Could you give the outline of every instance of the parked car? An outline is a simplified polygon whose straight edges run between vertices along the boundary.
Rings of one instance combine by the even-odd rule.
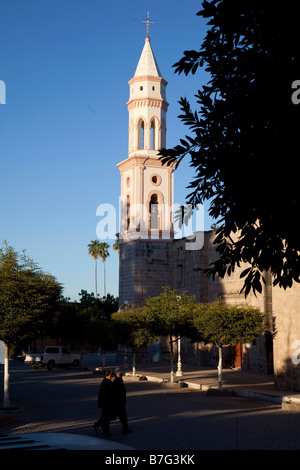
[[[67,365],[80,366],[80,354],[70,352],[66,347],[62,346],[47,346],[43,353],[31,354],[26,354],[24,363],[30,363],[33,368],[43,367],[46,366],[48,370],[52,370],[55,366],[69,366]]]

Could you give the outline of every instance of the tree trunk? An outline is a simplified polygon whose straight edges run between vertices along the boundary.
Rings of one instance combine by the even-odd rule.
[[[173,356],[173,346],[172,335],[170,335],[170,360],[171,372],[170,370],[171,378],[171,383],[175,382],[174,381],[174,373]]]
[[[132,370],[132,374],[135,378],[136,374],[136,353],[137,352],[133,351],[133,357]]]
[[[95,294],[96,300],[98,296],[97,291],[97,259],[95,259]]]
[[[105,264],[105,260],[103,264],[104,264],[104,297],[106,297],[106,277]]]
[[[8,409],[11,408],[10,400],[9,395],[9,350],[7,345],[5,345],[5,354],[4,373],[4,399],[3,401],[4,409]]]
[[[220,346],[218,347],[219,351],[219,355],[218,372],[218,386],[219,390],[222,390],[222,346]]]
[[[264,300],[264,308],[266,329],[265,334],[266,348],[267,370],[267,374],[271,375],[274,373],[273,350],[273,318],[272,295],[272,276],[270,268],[269,270],[265,272]]]

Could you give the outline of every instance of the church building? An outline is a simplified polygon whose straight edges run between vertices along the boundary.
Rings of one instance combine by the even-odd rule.
[[[173,237],[173,218],[172,209],[174,202],[174,168],[170,166],[163,166],[157,155],[160,148],[166,147],[166,120],[168,105],[166,98],[166,92],[167,82],[162,77],[151,46],[148,33],[134,76],[129,82],[130,92],[127,104],[129,115],[129,139],[128,158],[117,165],[121,175],[121,194],[120,265],[119,294],[120,304],[127,303],[137,305],[142,304],[147,297],[160,294],[162,285],[172,285],[172,274],[170,270],[171,256],[171,249]]]
[[[157,155],[160,148],[166,147],[166,137],[168,104],[166,91],[167,83],[161,74],[150,43],[148,16],[147,23],[147,36],[134,75],[129,82],[129,99],[127,103],[129,118],[129,134],[128,157],[117,165],[121,178],[121,207],[119,273],[119,305],[143,305],[146,299],[160,294],[164,285],[195,295],[197,302],[211,302],[221,299],[233,305],[249,304],[257,307],[266,315],[266,333],[258,338],[254,343],[246,345],[237,345],[228,352],[228,365],[252,372],[273,374],[277,387],[300,391],[300,285],[296,284],[291,289],[285,290],[272,286],[272,278],[268,276],[262,294],[249,294],[247,298],[240,294],[243,283],[239,277],[245,265],[223,279],[207,278],[203,271],[217,256],[214,243],[215,230],[206,231],[196,235],[203,241],[198,249],[188,249],[187,240],[174,237],[173,213],[174,199],[174,166],[163,166]],[[200,365],[217,364],[217,353],[211,348],[183,341],[181,348],[183,361],[189,361]]]

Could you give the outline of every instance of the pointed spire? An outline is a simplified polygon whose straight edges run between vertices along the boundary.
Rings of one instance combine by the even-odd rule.
[[[152,49],[150,44],[149,29],[149,24],[154,24],[154,22],[150,21],[149,14],[149,10],[146,19],[141,21],[147,24],[146,36],[145,40],[145,44],[141,55],[135,72],[135,77],[144,76],[149,76],[162,77],[157,63]]]
[[[146,36],[144,47],[137,66],[134,77],[143,76],[150,76],[161,77],[161,74],[153,52],[150,43],[150,38]]]

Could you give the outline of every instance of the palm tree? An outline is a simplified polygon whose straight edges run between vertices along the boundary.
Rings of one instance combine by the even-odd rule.
[[[104,297],[106,297],[106,278],[105,267],[105,263],[106,259],[109,255],[108,248],[109,250],[110,246],[108,243],[104,242],[100,243],[99,244],[99,250],[100,256],[102,260],[104,267]]]
[[[120,242],[119,238],[117,238],[114,243],[113,245],[113,249],[118,252],[119,255],[120,249]]]
[[[95,295],[96,299],[98,297],[97,290],[97,258],[101,255],[100,248],[101,243],[97,240],[93,240],[88,246],[88,251],[89,253],[95,261]]]

